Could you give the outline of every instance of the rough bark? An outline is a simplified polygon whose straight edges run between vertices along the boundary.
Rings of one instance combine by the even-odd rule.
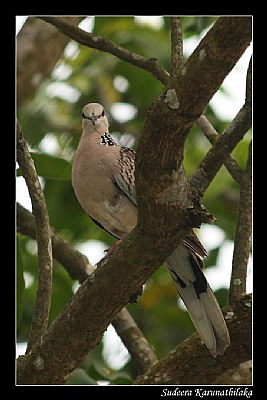
[[[230,369],[237,367],[241,363],[251,359],[252,348],[252,337],[251,314],[252,308],[251,299],[251,295],[246,295],[239,300],[232,309],[229,305],[224,311],[227,319],[227,324],[231,339],[231,344],[223,356],[218,356],[215,360],[211,357],[208,351],[201,343],[198,335],[194,334],[179,345],[153,367],[133,383],[136,385],[165,385],[169,384],[182,385],[200,385],[211,384],[220,377],[220,384],[228,384],[227,379],[227,375],[223,378],[223,374]]]
[[[213,144],[218,140],[220,136],[209,121],[203,114],[197,121],[197,123],[205,135],[212,144]],[[233,155],[230,155],[225,159],[224,164],[232,178],[239,184],[241,180],[242,172],[242,170],[236,161],[232,156]]]
[[[114,318],[112,321],[113,326],[130,354],[138,372],[143,373],[154,364],[157,362],[157,358],[140,330],[126,308],[123,308]],[[53,258],[60,262],[69,274],[72,279],[78,279],[80,283],[84,282],[94,270],[93,266],[89,262],[87,258],[61,237],[55,233],[53,233],[53,228],[51,228],[51,234],[53,254]],[[25,209],[19,204],[17,204],[17,229],[20,233],[36,239],[35,221],[32,213]],[[104,264],[104,259],[100,264]]]
[[[246,291],[247,268],[250,251],[252,228],[252,146],[250,143],[246,169],[243,173],[240,185],[240,191],[239,212],[235,237],[235,244],[233,256],[231,279],[229,294],[229,303],[234,304]]]
[[[249,360],[239,364],[238,366],[227,371],[216,379],[213,383],[215,385],[221,385],[225,384],[230,385],[252,385],[252,360]]]
[[[224,132],[214,144],[212,148],[208,152],[205,157],[201,162],[199,166],[190,179],[191,185],[195,188],[194,192],[201,197],[207,189],[211,181],[219,170],[227,157],[234,149],[240,140],[244,137],[246,133],[251,127],[252,120],[251,105],[247,103],[245,103],[236,116],[227,127]]]
[[[175,79],[175,75],[179,72],[179,70],[183,63],[183,37],[182,26],[180,17],[176,16],[174,17],[170,17],[171,39],[171,79]]]
[[[157,253],[156,249],[162,247],[160,237],[156,240],[145,235],[135,228],[122,245],[113,252],[108,262],[102,266],[82,284],[59,316],[55,319],[38,345],[34,347],[28,355],[20,357],[17,362],[17,384],[62,384],[67,380],[68,376],[83,360],[86,356],[100,341],[104,332],[115,316],[129,300],[129,296],[134,295],[151,274],[163,261],[162,257],[165,252],[160,252],[161,259]],[[42,361],[42,368],[37,368],[38,360]],[[168,240],[163,249],[168,252]],[[151,255],[151,248],[155,248],[155,254]]]
[[[51,227],[52,250],[53,258],[63,265],[66,270],[69,274],[72,279],[77,280],[81,283],[87,278],[89,274],[93,272],[94,270],[93,266],[89,263],[88,259],[65,240],[61,237],[53,232],[53,230]],[[36,239],[35,221],[33,214],[17,203],[17,231],[34,239]]]
[[[42,336],[46,330],[48,322],[52,292],[52,248],[51,235],[48,215],[45,200],[33,161],[30,154],[20,126],[17,124],[17,160],[27,185],[36,221],[36,235],[38,251],[38,280],[34,313],[27,349],[27,353]]]
[[[128,301],[130,296],[135,294],[148,278],[167,258],[192,226],[199,226],[202,221],[210,218],[198,204],[193,204],[189,197],[193,193],[188,188],[188,184],[178,168],[182,161],[183,144],[192,125],[202,112],[210,99],[250,42],[251,26],[251,18],[220,18],[186,64],[186,74],[182,68],[177,87],[166,89],[158,98],[149,111],[138,147],[136,166],[136,180],[139,217],[137,226],[128,236],[120,247],[116,249],[107,262],[96,271],[93,281],[88,279],[84,282],[62,312],[49,328],[43,339],[28,356],[22,357],[18,360],[18,384],[63,384],[68,376],[81,362],[92,348],[96,346],[107,326],[118,312]],[[168,92],[173,88],[178,100],[169,102]],[[197,374],[202,367],[202,353],[201,362],[195,370]]]
[[[136,185],[137,199],[139,206],[139,220],[151,230],[166,229],[177,231],[176,221],[181,221],[181,208],[192,209],[191,218],[195,212],[196,219],[193,226],[199,226],[205,216],[196,203],[192,205],[192,192],[187,200],[184,194],[185,186],[177,172],[183,160],[183,149],[185,140],[192,126],[197,120],[212,97],[250,43],[251,39],[251,18],[245,17],[238,18],[221,17],[213,26],[181,69],[176,81],[166,88],[155,101],[148,112],[141,136],[138,142],[136,166]],[[216,158],[220,152],[218,148],[218,153],[213,153],[213,159],[208,162],[209,174],[215,174],[223,161],[221,156],[219,162]],[[187,226],[193,221],[188,221],[188,212],[182,219]],[[224,153],[226,157],[232,150],[225,148]],[[226,141],[224,145],[232,140],[231,133]],[[198,193],[196,197],[200,197],[204,193]],[[176,209],[180,215],[174,214]],[[237,141],[242,139],[241,134]]]

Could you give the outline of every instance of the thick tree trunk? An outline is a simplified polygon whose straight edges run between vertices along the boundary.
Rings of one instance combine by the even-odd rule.
[[[60,315],[56,318],[40,341],[27,356],[19,357],[17,365],[17,383],[22,384],[63,384],[74,369],[79,366],[86,356],[100,341],[105,330],[114,317],[146,281],[151,274],[161,265],[188,232],[189,228],[198,226],[210,217],[200,206],[200,198],[199,191],[185,179],[178,168],[183,162],[183,146],[188,132],[226,76],[250,42],[251,22],[249,18],[238,19],[222,18],[213,28],[186,63],[186,73],[179,75],[179,87],[167,87],[156,100],[149,111],[138,145],[138,152],[136,165],[137,179],[136,183],[139,215],[138,224],[121,245],[110,257],[104,265],[97,269],[92,279],[88,279],[83,283]],[[251,305],[249,297],[244,304],[231,310],[229,325],[232,344],[223,357],[219,357],[215,360],[211,357],[207,349],[200,345],[197,335],[185,342],[165,359],[160,362],[140,379],[140,384],[192,383],[204,383],[211,382],[225,371],[251,358],[251,346],[250,325]],[[208,178],[201,169],[205,189],[213,178],[211,172],[216,173],[225,160],[221,156],[214,171],[213,159],[218,159],[220,143],[218,139],[218,144],[206,163],[204,172],[209,171]],[[242,134],[237,139],[234,131],[224,136],[224,156],[229,155],[250,125],[250,121],[245,121]],[[177,104],[169,103],[170,94],[177,94]],[[231,39],[222,41],[223,36]],[[233,146],[232,135],[236,141]],[[153,370],[160,364],[159,370]],[[227,62],[222,62],[227,57]]]

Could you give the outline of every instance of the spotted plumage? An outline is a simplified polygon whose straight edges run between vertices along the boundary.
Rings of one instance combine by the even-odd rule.
[[[83,133],[74,159],[72,171],[72,182],[75,193],[82,207],[97,225],[119,239],[124,239],[137,223],[137,205],[135,189],[135,152],[129,148],[118,145],[111,137],[108,132],[108,122],[103,107],[97,103],[90,103],[83,108]],[[185,304],[202,340],[214,357],[223,353],[230,343],[229,334],[222,313],[215,297],[202,271],[203,263],[203,258],[208,254],[192,230],[183,240],[165,262],[165,264],[175,283],[178,291]]]
[[[101,134],[100,140],[100,144],[102,145],[106,145],[111,146],[117,145],[117,144],[114,140],[110,135],[110,134],[105,132],[102,136]]]
[[[115,180],[118,185],[136,206],[135,181],[135,175],[134,177],[135,169],[135,153],[133,150],[126,147],[121,147],[118,160],[119,171],[120,170],[119,174],[115,176]]]

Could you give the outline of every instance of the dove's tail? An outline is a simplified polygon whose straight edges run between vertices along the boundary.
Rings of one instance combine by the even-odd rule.
[[[211,353],[214,358],[219,354],[223,354],[225,350],[230,344],[230,339],[229,334],[222,312],[216,299],[201,269],[202,261],[197,254],[194,253],[183,244],[178,247],[167,260],[165,264],[176,284],[179,293],[188,310],[191,318],[201,338]]]

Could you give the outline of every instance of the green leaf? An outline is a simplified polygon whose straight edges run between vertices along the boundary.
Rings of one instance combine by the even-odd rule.
[[[33,159],[37,173],[38,175],[48,179],[59,180],[71,180],[71,163],[66,160],[62,158],[45,154],[34,152],[30,152]],[[22,174],[19,168],[17,171],[17,176],[21,176]]]
[[[16,244],[17,252],[17,294],[16,298],[17,304],[17,325],[18,327],[20,323],[22,318],[23,302],[23,295],[25,288],[25,283],[23,275],[23,260],[21,248],[20,243],[20,236],[21,235],[17,234],[17,246]]]
[[[33,154],[38,174],[45,177],[44,193],[49,214],[50,223],[61,236],[72,243],[78,243],[93,239],[102,241],[110,245],[114,239],[94,224],[83,210],[75,196],[70,179],[70,163],[60,157],[71,155],[76,151],[82,130],[81,123],[81,111],[84,105],[92,101],[103,103],[109,113],[112,103],[123,102],[134,105],[139,110],[135,118],[122,124],[113,116],[110,120],[110,133],[131,134],[138,139],[150,105],[162,91],[162,84],[148,72],[106,53],[77,44],[77,53],[71,57],[64,55],[58,60],[62,68],[70,71],[70,76],[51,73],[37,85],[35,93],[18,109],[18,117],[27,142],[32,150],[43,154]],[[159,359],[196,330],[187,312],[177,305],[177,292],[172,280],[165,268],[160,267],[146,285],[143,296],[138,299],[138,307],[131,305],[127,307],[142,330]],[[137,25],[133,17],[101,17],[96,17],[93,32],[145,57],[157,58],[160,65],[170,70],[170,17],[163,17],[164,27],[158,30],[145,26]],[[216,225],[223,229],[226,239],[233,240],[235,234],[238,211],[239,188],[229,175],[225,167],[222,167],[209,187],[203,199],[203,204],[217,219]],[[31,325],[35,302],[38,270],[38,256],[33,250],[33,240],[21,235],[20,240],[24,273],[33,278],[33,283],[24,290],[23,299],[23,311],[18,330],[18,341],[27,341]],[[119,376],[109,368],[103,356],[103,347],[100,343],[78,368],[85,370],[86,374],[78,370],[69,379],[76,379],[77,384],[89,384],[88,379],[109,381],[113,385],[127,384],[127,376]],[[188,136],[185,147],[185,169],[189,176],[193,173],[211,146],[196,124]],[[58,315],[72,295],[72,281],[59,265],[55,262],[50,322]],[[207,16],[181,16],[184,40],[196,37],[219,17]],[[47,89],[52,83],[65,82],[80,92],[80,96],[77,100],[60,98]],[[248,133],[233,151],[234,156],[241,167],[245,168],[251,133]],[[228,121],[221,120],[212,106],[208,105],[204,113],[217,131],[221,134],[228,125]],[[57,139],[58,153],[50,156],[41,150],[40,143],[48,135],[53,135]],[[205,262],[206,267],[215,265],[220,248],[209,251],[209,257]],[[122,369],[135,379],[136,371],[132,358]],[[126,91],[119,90],[114,81],[119,76],[127,80]],[[222,307],[227,301],[227,292],[224,288],[216,294]],[[226,89],[220,88],[220,92],[230,100],[230,95]]]

